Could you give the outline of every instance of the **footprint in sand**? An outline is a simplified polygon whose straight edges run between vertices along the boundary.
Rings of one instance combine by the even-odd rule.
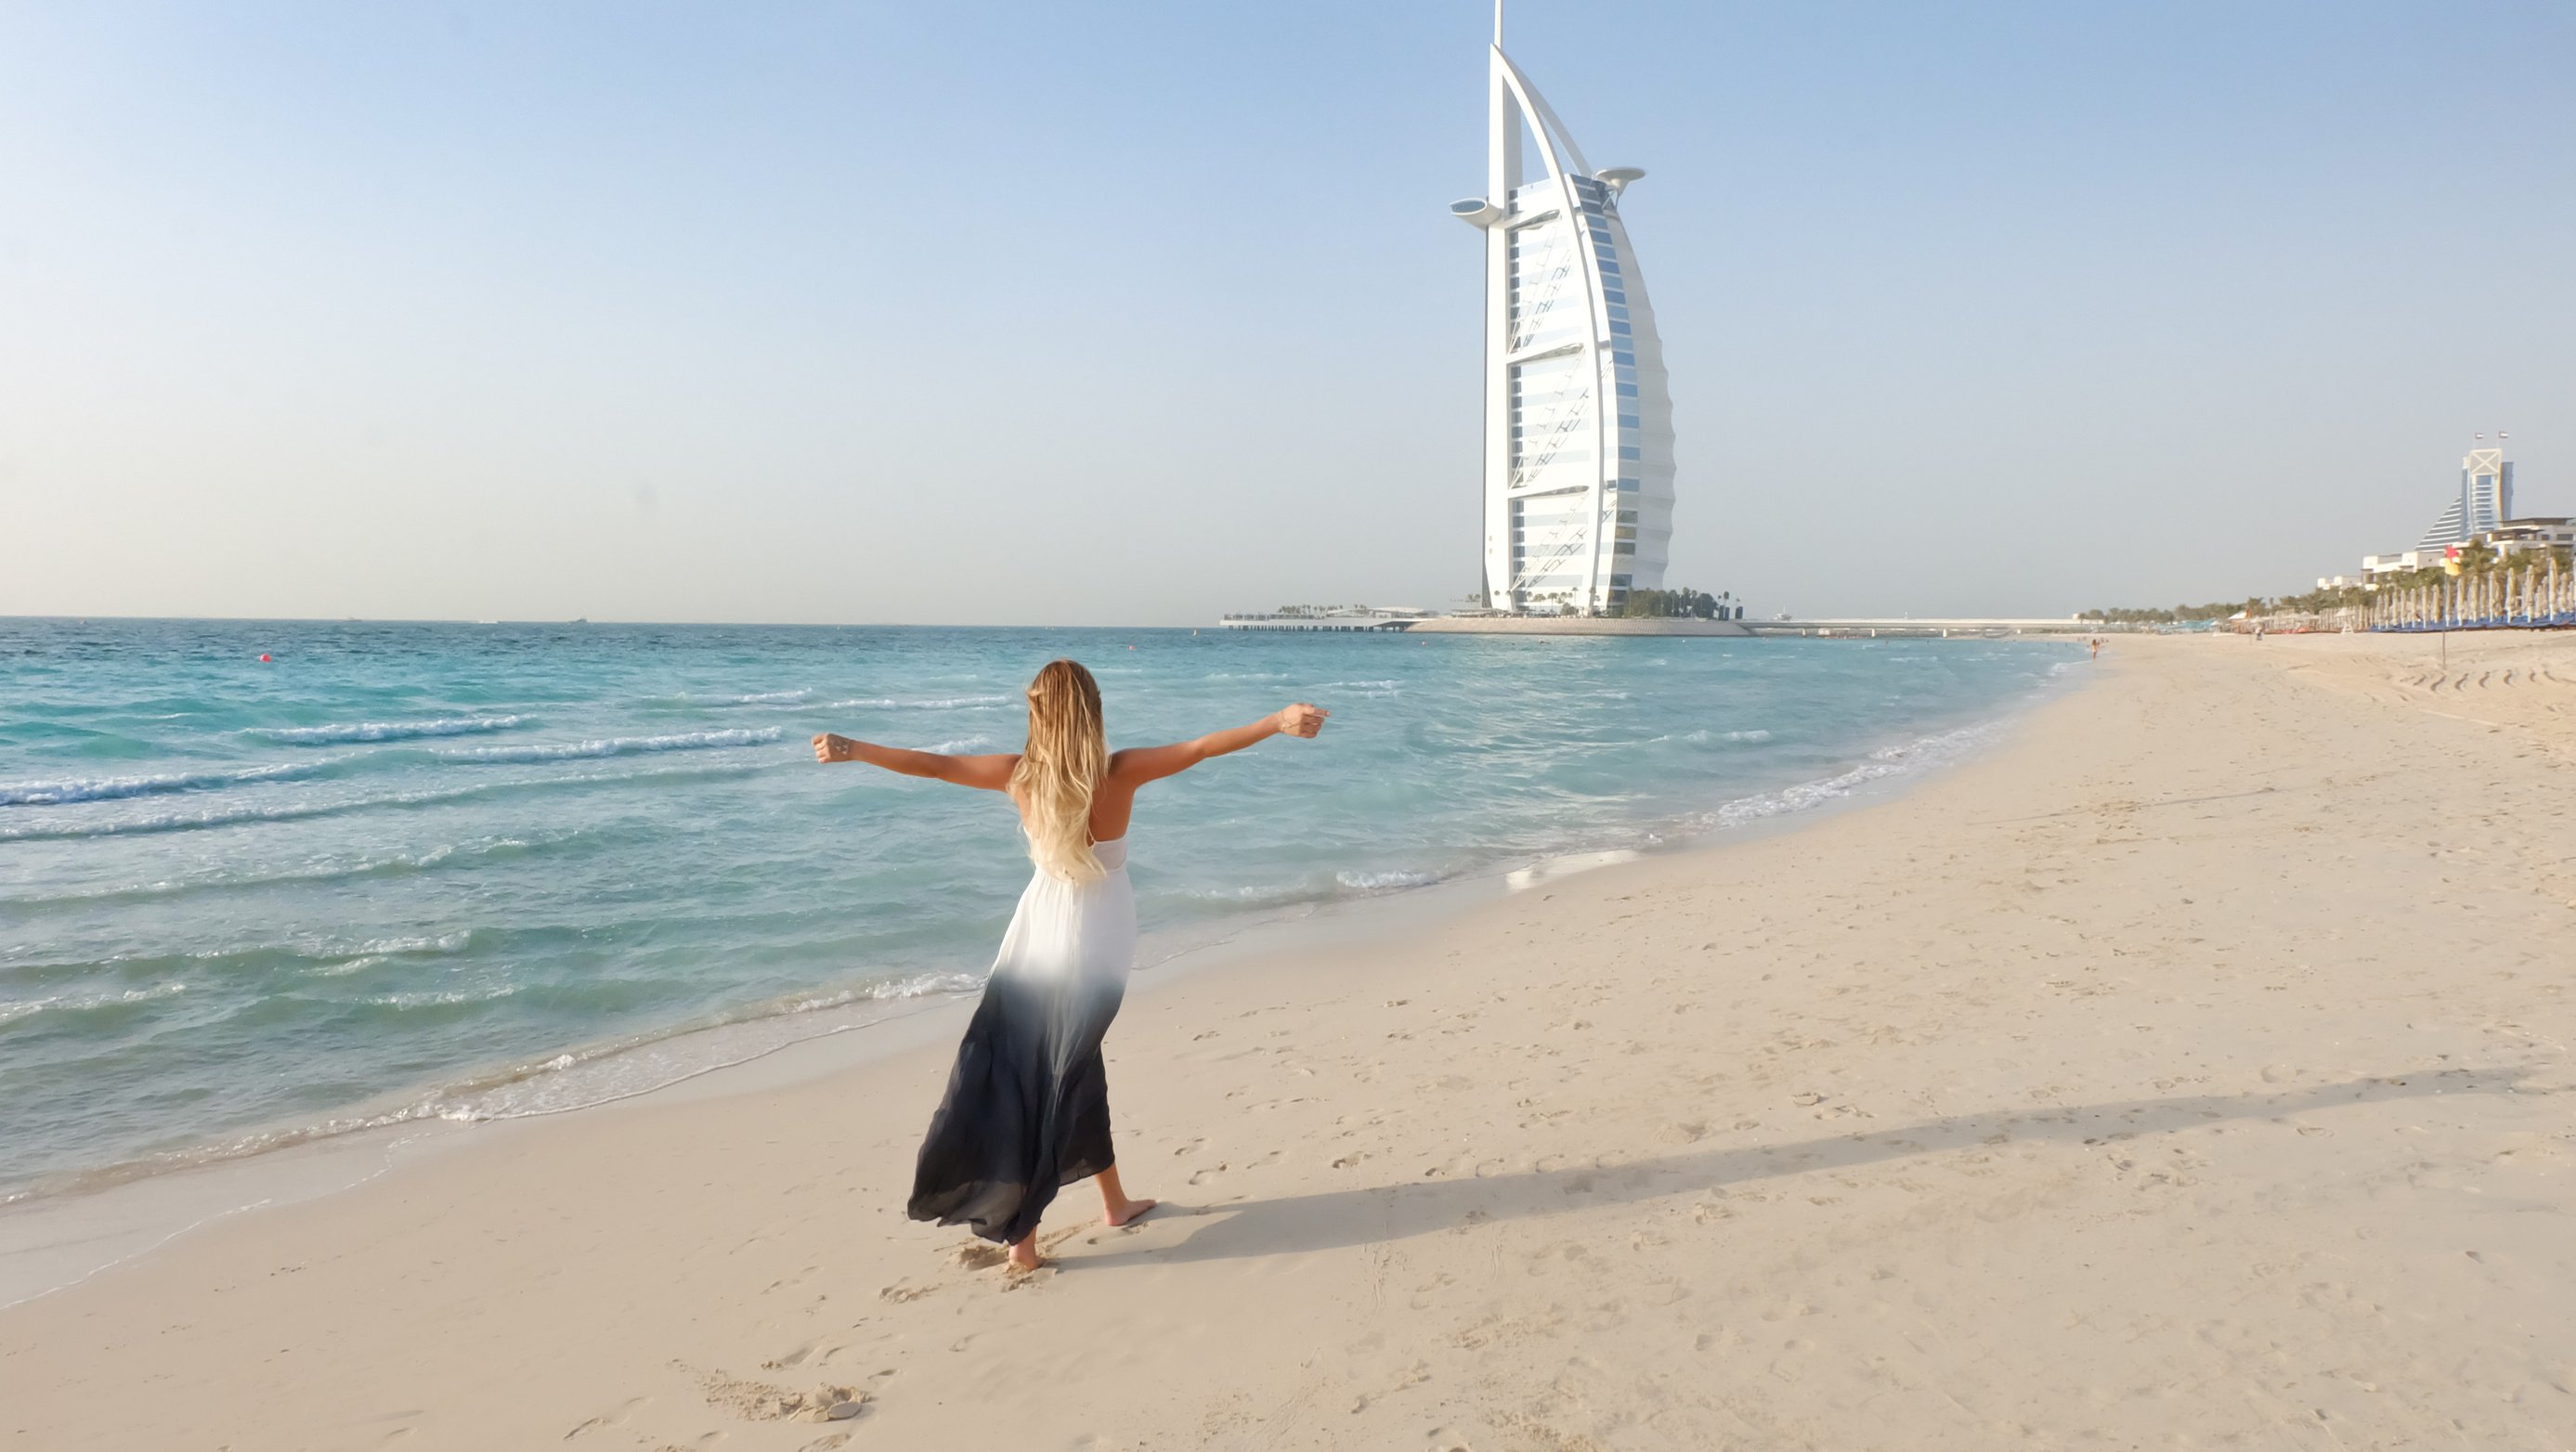
[[[1164,1202],[1158,1204],[1156,1213],[1150,1217],[1139,1216],[1122,1225],[1112,1227],[1098,1221],[1078,1228],[1084,1232],[1083,1245],[1099,1245],[1117,1239],[1135,1235],[1173,1215],[1196,1214]]]
[[[1001,1289],[1006,1293],[1035,1288],[1048,1284],[1058,1273],[1058,1266],[1050,1261],[1033,1269],[1022,1270],[1015,1267],[1006,1269]]]
[[[1353,1415],[1364,1412],[1374,1403],[1428,1381],[1431,1377],[1426,1363],[1416,1362],[1391,1386],[1382,1391],[1365,1393],[1356,1398],[1350,1410]]]
[[[622,1425],[650,1399],[644,1398],[632,1398],[609,1411],[587,1419],[566,1433],[563,1440],[573,1440],[587,1433],[600,1432]]]
[[[708,1404],[751,1420],[772,1421],[793,1419],[818,1422],[848,1420],[862,1414],[871,1395],[858,1387],[826,1384],[801,1393],[772,1384],[732,1376],[718,1370],[697,1373],[701,1395]]]

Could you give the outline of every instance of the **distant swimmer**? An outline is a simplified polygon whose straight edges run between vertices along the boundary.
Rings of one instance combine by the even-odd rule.
[[[1040,1264],[1034,1239],[1040,1218],[1061,1186],[1092,1177],[1101,1195],[1105,1225],[1125,1225],[1157,1204],[1126,1195],[1114,1159],[1101,1044],[1121,1002],[1136,951],[1136,906],[1128,875],[1128,831],[1136,793],[1143,786],[1278,735],[1313,739],[1330,713],[1301,701],[1251,724],[1171,745],[1108,751],[1097,681],[1082,665],[1061,658],[1046,665],[1027,689],[1029,737],[1022,753],[962,756],[890,748],[827,733],[812,739],[820,763],[860,761],[892,771],[1008,794],[1018,810],[1035,872],[1018,903],[918,1157],[907,1213],[914,1219],[968,1225],[977,1236],[1007,1247],[1007,1264],[1024,1272]]]
[[[2089,658],[2097,660],[2103,643],[2101,638],[2097,635],[2089,638],[2088,643],[2090,650]]]

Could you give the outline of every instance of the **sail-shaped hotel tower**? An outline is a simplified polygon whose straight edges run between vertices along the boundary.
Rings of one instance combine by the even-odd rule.
[[[1615,613],[1630,590],[1662,587],[1673,507],[1673,438],[1666,375],[1643,283],[1618,206],[1625,187],[1645,174],[1638,167],[1591,169],[1565,127],[1502,49],[1501,3],[1497,0],[1489,86],[1490,159],[1487,196],[1452,203],[1452,213],[1483,231],[1486,239],[1485,408],[1483,511],[1485,600],[1491,608],[1591,614]]]

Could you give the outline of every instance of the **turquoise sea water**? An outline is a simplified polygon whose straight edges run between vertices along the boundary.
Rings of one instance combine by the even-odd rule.
[[[1131,835],[1142,920],[1168,947],[1245,920],[1517,867],[1564,854],[1653,845],[1832,799],[1865,782],[1952,754],[2074,657],[2068,646],[1995,641],[1531,640],[1126,631],[0,620],[0,1197],[110,1171],[426,1115],[471,1118],[555,1109],[677,1078],[705,1061],[864,1021],[869,1008],[973,989],[1028,872],[1002,798],[811,760],[806,738],[822,729],[939,751],[1013,750],[1023,725],[1019,686],[1053,655],[1083,659],[1103,681],[1114,745],[1180,738],[1309,698],[1336,713],[1320,742],[1273,742],[1148,790]]]

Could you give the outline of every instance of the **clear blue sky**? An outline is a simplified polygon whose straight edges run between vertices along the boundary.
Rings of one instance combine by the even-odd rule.
[[[1443,603],[1475,584],[1480,252],[1444,204],[1482,187],[1483,0],[1263,4],[0,4],[0,612],[1182,623],[1293,600]],[[2576,6],[2560,4],[1718,5],[1517,0],[1509,46],[1597,163],[1647,167],[1625,207],[1667,343],[1680,441],[1673,582],[1736,591],[1758,610],[2043,613],[2290,590],[2412,540],[2437,512],[2473,430],[2511,429],[2525,512],[2576,513]]]

